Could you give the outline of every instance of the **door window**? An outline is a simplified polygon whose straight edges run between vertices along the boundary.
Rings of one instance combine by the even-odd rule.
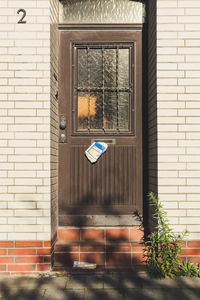
[[[73,133],[78,134],[90,133],[93,134],[128,134],[133,134],[134,130],[133,122],[134,118],[133,87],[134,62],[133,61],[134,43],[105,43],[80,44],[73,43],[73,66],[74,72],[73,76],[74,80],[73,85],[73,103],[72,107],[73,115]]]

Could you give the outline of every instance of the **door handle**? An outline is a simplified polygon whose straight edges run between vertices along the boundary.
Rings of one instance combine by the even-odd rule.
[[[60,142],[62,143],[66,143],[66,117],[63,115],[61,115],[60,118],[60,126],[59,124],[60,132]]]
[[[65,130],[66,128],[66,117],[62,115],[61,117],[60,115],[60,128],[61,130]]]

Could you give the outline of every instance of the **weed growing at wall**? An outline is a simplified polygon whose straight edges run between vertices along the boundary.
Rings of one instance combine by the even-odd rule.
[[[155,278],[164,278],[168,276],[172,278],[179,275],[179,268],[180,262],[179,257],[181,254],[181,242],[187,233],[187,230],[177,237],[174,232],[170,229],[167,217],[166,212],[163,211],[163,207],[159,199],[155,194],[151,192],[148,196],[149,201],[154,210],[153,218],[156,222],[155,226],[154,231],[149,234],[145,243],[146,248],[147,264],[147,272],[150,277]]]
[[[184,262],[180,265],[179,270],[179,275],[181,276],[196,277],[200,277],[200,264],[196,265],[197,264],[192,264],[190,260],[188,262]]]

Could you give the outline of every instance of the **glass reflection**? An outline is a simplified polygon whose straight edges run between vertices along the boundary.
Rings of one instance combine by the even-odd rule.
[[[88,82],[88,68],[87,49],[78,49],[78,86],[81,87],[87,86]]]
[[[116,49],[105,49],[104,52],[104,86],[107,87],[116,87]]]
[[[112,130],[116,130],[117,126],[117,100],[116,102],[117,97],[117,93],[115,92],[105,92],[104,105],[104,128],[107,129]]]
[[[102,50],[100,49],[90,49],[90,78],[91,82],[90,86],[93,87],[102,87]]]
[[[127,92],[120,92],[119,94],[118,111],[118,120],[119,128],[120,130],[124,130],[126,131],[130,129],[128,128],[129,122],[129,93]]]
[[[102,93],[91,93],[91,95],[81,92],[79,93],[78,94],[78,129],[81,130],[81,129],[86,130],[89,128],[92,130],[96,129],[100,129],[102,128],[103,120],[102,99]]]
[[[118,66],[118,81],[119,87],[129,87],[129,49],[119,49]]]
[[[60,18],[60,22],[67,23],[101,23],[142,23],[143,21],[144,10],[144,6],[142,2],[126,0],[81,0],[83,1],[77,0],[62,0],[63,11],[61,11]]]

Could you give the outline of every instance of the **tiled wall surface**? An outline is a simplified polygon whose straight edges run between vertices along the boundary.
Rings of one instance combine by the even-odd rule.
[[[57,155],[57,102],[56,95],[58,88],[58,34],[57,30],[58,0],[45,0],[11,1],[7,0],[0,3],[0,70],[0,187],[0,274],[10,274],[43,271],[48,271],[51,265],[50,260],[50,240],[55,234],[57,223]],[[17,24],[21,16],[16,12],[21,8],[26,10],[25,23]],[[51,217],[51,204],[53,213]],[[51,223],[54,230],[51,230]]]
[[[51,265],[50,252],[50,241],[37,241],[0,241],[0,275],[20,275],[31,274],[37,272],[45,271],[49,271]]]
[[[50,240],[50,214],[51,198],[56,199],[55,188],[57,181],[53,178],[57,177],[56,168],[57,155],[55,143],[56,137],[56,129],[50,130],[50,123],[55,128],[57,109],[57,103],[55,97],[57,89],[57,62],[58,58],[56,45],[58,40],[55,31],[58,14],[58,0],[50,0],[6,1],[0,2],[0,54],[0,157],[0,240]],[[25,24],[18,24],[21,14],[16,13],[20,7],[26,10]],[[51,156],[53,161],[50,167]],[[52,180],[50,173],[52,168]]]
[[[190,233],[188,238],[193,239],[200,240],[200,177],[200,100],[200,20],[200,1],[196,0],[157,0],[157,66],[158,130],[158,192],[161,199],[168,214],[170,221],[177,233],[187,228]]]
[[[59,270],[64,267],[65,268],[72,267],[74,261],[84,261],[98,264],[97,265],[97,270],[102,269],[123,269],[132,268],[135,270],[141,270],[144,265],[145,259],[143,253],[144,248],[143,239],[143,230],[138,228],[123,228],[74,228],[73,229],[59,228],[58,233],[58,240],[55,246],[55,269]]]
[[[0,34],[1,38],[0,43],[0,79],[0,170],[0,240],[50,240],[50,118],[50,1],[31,0],[25,1],[12,1],[8,0],[0,2]],[[20,17],[17,12],[20,7],[26,10],[25,24],[18,24]]]
[[[58,233],[58,239],[54,247],[55,262],[54,266],[55,270],[60,270],[63,268],[71,268],[74,261],[85,261],[93,263],[96,263],[98,268],[101,267],[108,269],[123,269],[132,268],[135,270],[141,270],[145,263],[146,258],[144,255],[144,238],[143,229],[135,227],[117,228],[71,228],[70,229],[64,228],[59,228]],[[200,259],[200,241],[184,241],[182,244],[182,254],[179,259],[182,261],[190,261],[194,263],[199,263]]]

